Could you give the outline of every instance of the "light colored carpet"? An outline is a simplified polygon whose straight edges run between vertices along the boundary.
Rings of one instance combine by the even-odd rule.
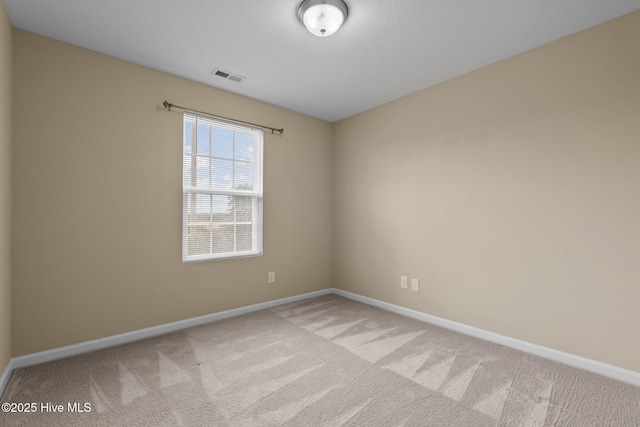
[[[640,388],[442,329],[330,294],[129,344],[22,369],[15,370],[1,401],[63,404],[63,413],[0,414],[0,425],[59,426],[397,426],[533,426],[640,426]],[[91,413],[68,413],[68,402],[91,403]]]

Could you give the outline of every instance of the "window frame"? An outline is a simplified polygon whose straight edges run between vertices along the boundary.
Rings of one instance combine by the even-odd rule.
[[[183,263],[262,256],[263,252],[263,157],[264,136],[262,129],[187,112],[183,116],[183,131],[182,152],[183,164],[182,183],[183,203],[182,226],[182,259]],[[209,221],[190,221],[189,215],[191,203],[191,212],[197,211],[197,195],[234,197],[233,202],[233,221],[213,221],[213,197],[211,197],[210,216]],[[232,184],[231,189],[217,189],[198,185],[198,159],[207,159],[211,172],[213,160],[226,161],[232,163]],[[198,154],[198,138],[197,133],[199,121],[209,127],[233,132],[232,158],[213,155],[213,141],[209,131],[209,154]],[[209,227],[210,231],[209,243],[210,249],[206,254],[188,255],[189,247],[189,228],[194,226]],[[215,253],[213,249],[214,241],[214,226],[233,226],[233,251]],[[253,162],[236,157],[236,132],[251,134],[253,138]],[[253,165],[253,190],[239,189],[235,188],[235,169],[237,164]],[[238,225],[252,225],[251,242],[252,246],[250,250],[238,250]],[[236,197],[251,197],[251,221],[238,221],[238,212],[237,208],[239,201]],[[192,126],[191,133],[191,153],[187,149],[187,125]],[[190,175],[191,185],[187,185],[187,171]],[[214,179],[210,174],[210,182]]]

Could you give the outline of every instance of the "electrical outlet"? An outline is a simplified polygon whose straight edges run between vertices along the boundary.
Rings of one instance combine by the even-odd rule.
[[[419,280],[414,278],[412,278],[411,281],[411,290],[414,291],[418,292],[419,290]]]
[[[275,283],[275,272],[269,272],[268,275],[268,283],[273,284],[271,283]]]
[[[408,280],[407,276],[401,276],[400,284],[401,288],[405,288],[404,289],[408,288]]]

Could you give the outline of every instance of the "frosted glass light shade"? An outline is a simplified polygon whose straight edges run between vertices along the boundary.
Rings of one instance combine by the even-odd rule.
[[[326,37],[336,32],[347,18],[348,12],[346,4],[341,0],[306,0],[301,3],[298,12],[299,18],[311,34],[320,37]]]

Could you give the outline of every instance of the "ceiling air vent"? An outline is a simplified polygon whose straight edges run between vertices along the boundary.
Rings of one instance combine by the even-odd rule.
[[[239,83],[243,82],[245,79],[245,77],[225,71],[218,68],[216,68],[210,73],[213,75],[217,77],[223,78],[234,82]]]

